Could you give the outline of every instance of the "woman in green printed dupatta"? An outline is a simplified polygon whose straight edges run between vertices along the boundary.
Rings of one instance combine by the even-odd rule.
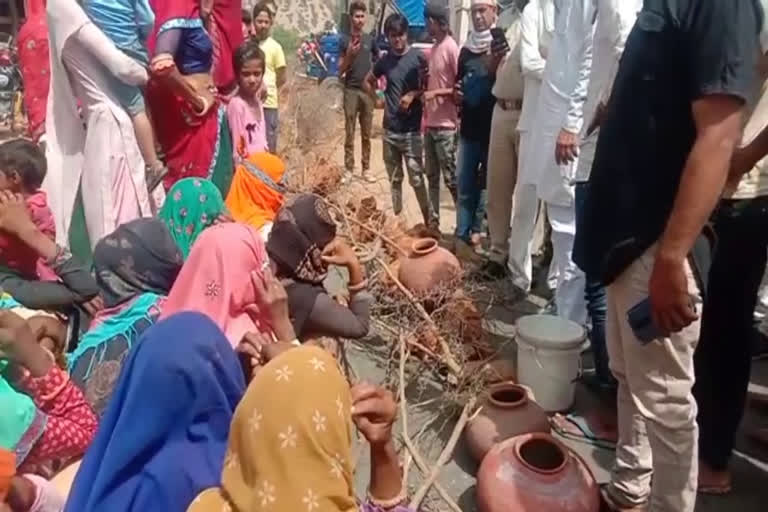
[[[230,220],[223,198],[217,186],[210,180],[192,177],[179,180],[169,191],[165,202],[158,215],[168,228],[185,260],[188,256],[194,242],[203,230],[217,222]]]

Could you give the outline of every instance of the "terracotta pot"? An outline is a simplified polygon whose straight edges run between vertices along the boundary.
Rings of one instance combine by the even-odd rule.
[[[453,254],[438,245],[436,240],[429,238],[419,238],[412,243],[409,256],[402,260],[399,271],[399,278],[403,285],[416,295],[426,295],[433,291],[440,286],[456,278],[461,269],[459,262]]]
[[[600,508],[599,488],[591,472],[582,459],[550,435],[546,434],[527,434],[510,439],[496,445],[490,450],[482,463],[477,475],[477,504],[479,512],[598,512]]]
[[[482,408],[479,413],[465,428],[465,436],[470,452],[477,462],[481,461],[491,448],[495,444],[518,435],[536,432],[549,433],[550,427],[547,416],[543,409],[530,398],[525,388],[514,383],[506,382],[490,386],[482,404]]]

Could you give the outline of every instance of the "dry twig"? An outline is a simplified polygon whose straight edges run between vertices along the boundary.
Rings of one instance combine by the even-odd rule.
[[[455,447],[473,409],[476,399],[473,397],[464,407],[461,414],[447,443],[430,473],[420,489],[414,495],[409,506],[414,510],[418,510],[423,500],[434,483],[442,467],[446,464],[453,454]]]
[[[393,273],[382,259],[377,257],[375,260],[384,270],[392,281],[410,302],[424,320],[429,328],[432,330],[440,345],[442,352],[440,359],[456,376],[460,376],[462,372],[461,367],[453,355],[451,350],[448,344],[443,337],[433,320],[421,304]]]
[[[402,423],[402,434],[404,443],[409,452],[420,471],[426,476],[430,471],[424,460],[411,440],[408,433],[408,423],[407,402],[405,394],[405,362],[407,358],[404,337],[400,336],[400,343],[399,385],[399,393]],[[462,512],[462,510],[438,482],[433,485],[440,496],[452,511],[456,512]]]

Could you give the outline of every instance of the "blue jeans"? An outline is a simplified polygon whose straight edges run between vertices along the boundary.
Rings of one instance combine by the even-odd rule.
[[[606,346],[605,326],[607,306],[605,289],[600,280],[588,274],[586,275],[585,296],[588,313],[592,323],[592,328],[590,340],[593,351],[595,370],[598,382],[607,386],[615,386],[615,380],[609,368],[609,359]],[[589,193],[589,182],[581,182],[576,184],[575,189],[576,229],[577,234],[584,221],[583,216],[583,209]],[[581,237],[576,236],[577,240]]]
[[[457,169],[457,188],[458,196],[456,237],[468,243],[472,233],[479,233],[482,229],[483,220],[485,215],[485,191],[488,153],[488,143],[469,140],[462,137],[459,142],[459,153]]]

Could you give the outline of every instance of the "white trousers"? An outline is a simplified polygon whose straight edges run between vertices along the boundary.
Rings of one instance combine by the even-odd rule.
[[[585,325],[587,316],[585,296],[585,288],[586,280],[585,275],[572,260],[572,252],[574,243],[576,226],[574,204],[566,207],[547,203],[546,206],[549,220],[552,228],[553,263],[554,269],[550,270],[557,273],[557,286],[555,292],[555,302],[558,315],[581,325]]]

